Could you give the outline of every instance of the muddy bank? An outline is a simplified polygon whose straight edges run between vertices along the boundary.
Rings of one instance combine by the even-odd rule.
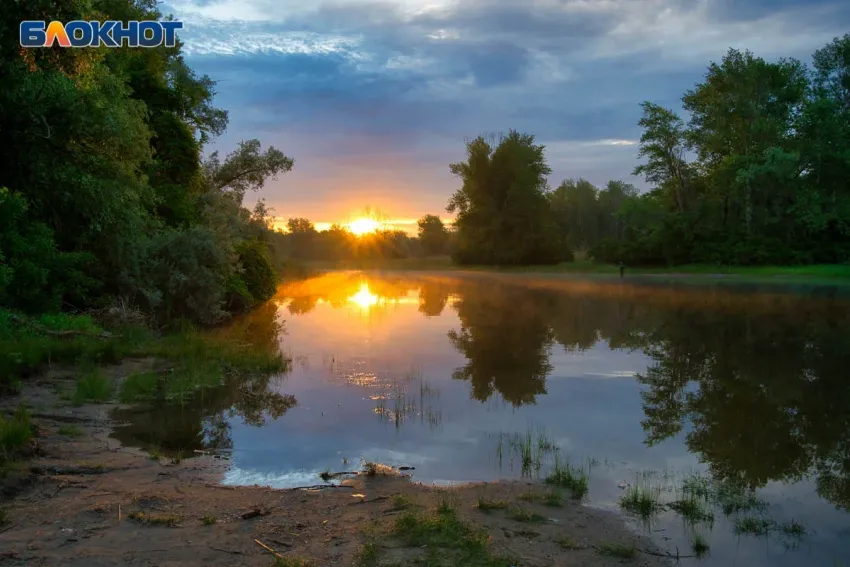
[[[0,412],[9,413],[24,399],[29,403],[38,432],[32,459],[9,473],[4,481],[5,524],[0,527],[0,565],[63,565],[85,567],[124,565],[270,566],[295,564],[298,557],[318,566],[347,565],[411,565],[427,559],[430,564],[459,564],[545,566],[668,565],[650,543],[628,531],[619,517],[584,507],[566,498],[560,506],[547,505],[542,496],[546,488],[524,482],[473,485],[447,490],[419,485],[397,476],[354,476],[337,488],[280,490],[257,487],[232,488],[217,484],[228,461],[204,456],[182,460],[152,459],[148,454],[122,446],[110,437],[112,404],[73,406],[60,395],[67,385],[60,372],[44,379],[26,383],[20,397],[0,399]],[[124,373],[119,365],[108,371],[115,381]],[[631,550],[632,558],[616,557]]]

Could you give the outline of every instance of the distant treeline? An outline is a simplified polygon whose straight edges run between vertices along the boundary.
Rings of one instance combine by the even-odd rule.
[[[644,101],[639,157],[645,162],[634,170],[654,187],[643,195],[624,182],[610,182],[601,190],[584,180],[566,181],[552,191],[547,182],[548,168],[543,146],[535,145],[533,136],[513,131],[496,143],[481,137],[467,144],[467,159],[450,167],[463,184],[450,201],[448,211],[457,213],[454,259],[463,264],[514,264],[551,263],[570,259],[575,249],[586,248],[592,260],[636,265],[700,263],[749,265],[772,264],[841,263],[850,259],[850,37],[850,33],[815,52],[811,69],[792,58],[770,63],[746,51],[729,50],[720,63],[711,63],[703,81],[682,96],[683,107],[690,117],[687,123],[672,110]]]
[[[215,152],[202,161],[201,152],[209,140],[225,131],[229,115],[212,105],[215,84],[209,77],[196,75],[185,63],[180,47],[101,49],[21,49],[18,42],[19,22],[37,17],[48,20],[149,20],[162,18],[153,0],[92,0],[83,2],[6,2],[0,13],[0,221],[0,307],[29,312],[83,309],[118,304],[136,306],[165,323],[181,318],[208,324],[269,298],[276,288],[276,267],[271,264],[269,216],[262,202],[253,212],[242,207],[244,194],[259,188],[268,179],[293,168],[293,160],[272,147],[263,151],[258,140],[244,141],[223,160]]]
[[[277,231],[274,237],[274,247],[282,262],[287,259],[336,261],[345,260],[386,260],[445,255],[451,252],[453,236],[449,229],[437,215],[426,215],[418,220],[418,236],[412,236],[403,230],[382,228],[363,234],[355,234],[345,226],[334,223],[329,229],[320,231],[306,218],[289,218],[286,231]]]

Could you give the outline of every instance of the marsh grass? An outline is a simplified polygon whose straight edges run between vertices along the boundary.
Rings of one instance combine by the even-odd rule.
[[[596,546],[597,553],[604,556],[613,557],[623,559],[634,559],[637,555],[637,550],[634,544],[627,544],[616,542],[603,542]]]
[[[354,563],[356,567],[370,567],[377,565],[380,555],[380,548],[377,542],[373,540],[371,540],[364,543],[359,549],[356,555]]]
[[[735,513],[762,510],[767,507],[766,503],[757,497],[754,490],[737,482],[729,481],[723,481],[716,483],[714,489],[714,499],[723,511],[725,515],[729,516]]]
[[[201,521],[203,525],[208,526],[213,525],[217,523],[217,518],[214,516],[210,515],[206,515],[202,517]]]
[[[668,507],[676,512],[690,525],[705,524],[713,525],[714,521],[714,514],[711,508],[709,501],[692,493],[685,492],[680,495],[680,498],[668,504]]]
[[[661,501],[661,486],[653,482],[653,475],[646,473],[641,473],[637,475],[636,482],[628,487],[620,500],[620,504],[621,508],[646,520],[648,520],[661,511],[664,507]]]
[[[391,497],[392,510],[402,510],[410,508],[414,506],[414,503],[411,498],[406,495],[402,494],[396,494]]]
[[[775,530],[777,526],[773,519],[749,515],[736,518],[734,524],[734,530],[737,535],[767,536],[771,531]]]
[[[99,368],[89,367],[82,371],[76,385],[76,389],[73,395],[72,401],[76,404],[82,404],[87,402],[102,403],[107,401],[112,397],[113,389],[110,381]]]
[[[703,557],[709,552],[710,548],[708,542],[702,535],[698,533],[694,533],[693,538],[692,545],[692,549],[695,555],[699,558]]]
[[[550,474],[546,478],[544,483],[565,488],[570,492],[572,498],[579,500],[585,497],[589,490],[589,483],[590,465],[582,467],[572,465],[568,462],[562,461],[556,452],[554,465]]]
[[[21,405],[16,410],[11,417],[5,417],[0,414],[0,465],[14,460],[23,447],[28,444],[33,435],[33,430],[29,411],[25,406]]]
[[[804,525],[792,519],[791,521],[781,524],[779,528],[785,536],[797,537],[801,537],[806,536],[808,532]]]

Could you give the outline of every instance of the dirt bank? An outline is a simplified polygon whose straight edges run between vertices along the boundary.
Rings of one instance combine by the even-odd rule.
[[[23,400],[28,401],[38,432],[33,458],[5,478],[6,523],[0,526],[0,565],[61,565],[87,567],[126,565],[164,566],[303,565],[454,565],[593,566],[618,565],[652,566],[668,564],[647,541],[629,532],[617,516],[589,509],[567,499],[555,507],[529,497],[547,489],[523,482],[469,486],[448,490],[423,486],[395,476],[356,476],[345,481],[343,487],[314,490],[275,490],[259,487],[231,488],[216,484],[228,462],[205,456],[175,462],[156,459],[109,438],[111,404],[72,406],[60,395],[72,382],[57,371],[45,379],[27,382],[20,397],[0,399],[0,412],[9,413]],[[108,371],[114,380],[124,373],[123,366]]]

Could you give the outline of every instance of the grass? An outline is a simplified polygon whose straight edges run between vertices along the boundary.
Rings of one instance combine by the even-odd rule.
[[[536,503],[542,503],[554,507],[559,507],[563,505],[563,495],[562,491],[556,488],[550,490],[545,492],[527,492],[520,495],[519,499],[524,501]]]
[[[88,402],[100,403],[108,401],[112,397],[113,389],[110,381],[102,373],[98,368],[90,368],[83,372],[77,382],[76,389],[72,399],[75,404],[82,404]]]
[[[545,483],[556,486],[563,487],[569,490],[573,499],[581,499],[585,497],[589,490],[589,467],[579,467],[571,465],[569,462],[563,463],[560,460],[556,452],[554,466],[552,472],[545,478]]]
[[[357,553],[355,564],[358,567],[366,567],[376,565],[380,556],[380,548],[376,541],[368,541],[361,546]]]
[[[33,430],[29,412],[25,406],[19,406],[12,416],[8,418],[0,415],[0,465],[15,460],[21,449],[28,444],[33,435]]]
[[[642,473],[637,476],[636,482],[628,487],[620,500],[620,505],[622,509],[638,516],[645,520],[649,519],[662,510],[663,506],[661,502],[661,487],[652,482],[652,475],[646,473]]]
[[[758,498],[753,490],[736,482],[728,481],[718,482],[715,488],[714,498],[727,516],[740,512],[745,512],[755,510],[760,510],[766,507],[766,503]]]
[[[154,526],[160,526],[175,527],[180,521],[180,517],[175,515],[166,515],[149,514],[142,512],[132,512],[127,516],[131,519],[145,525]]]
[[[78,437],[82,435],[82,430],[77,427],[73,425],[61,425],[58,429],[58,434],[61,435],[71,437]]]
[[[406,495],[402,494],[396,494],[391,497],[392,510],[402,510],[410,508],[414,505],[413,501]]]
[[[637,555],[637,550],[634,544],[625,544],[617,542],[603,542],[596,546],[597,553],[604,556],[613,557],[623,559],[634,559]]]
[[[214,516],[210,515],[206,515],[202,517],[201,521],[203,525],[208,526],[213,525],[217,523],[217,518]]]
[[[539,514],[530,511],[520,507],[513,507],[510,511],[510,518],[516,521],[527,523],[540,523],[546,521],[545,517]]]
[[[702,557],[706,555],[709,551],[710,547],[706,539],[702,535],[698,533],[694,533],[692,544],[692,549],[694,553],[697,557]]]
[[[577,550],[584,549],[584,546],[583,546],[571,538],[566,536],[565,536],[555,540],[558,545],[563,549],[572,551]]]
[[[675,511],[684,518],[687,523],[691,525],[703,524],[713,524],[714,520],[714,514],[710,508],[708,500],[686,492],[677,500],[668,504],[669,508]]]
[[[792,519],[791,521],[784,523],[780,526],[780,529],[785,535],[795,537],[802,537],[806,535],[807,531],[805,527],[797,521]]]
[[[478,509],[482,511],[487,512],[494,510],[499,510],[506,509],[508,505],[507,501],[497,500],[490,500],[483,497],[479,495],[477,505]]]
[[[736,518],[734,524],[734,530],[737,535],[744,535],[765,536],[775,529],[776,525],[774,521],[769,519],[750,515]]]
[[[488,543],[489,537],[487,533],[471,526],[459,518],[456,509],[443,503],[435,510],[424,513],[409,511],[399,516],[393,525],[391,534],[407,546],[420,548],[425,550],[427,565],[461,565],[472,567],[508,567],[516,564],[509,559],[492,554]]]
[[[557,452],[557,448],[551,440],[545,430],[533,428],[529,428],[524,434],[516,433],[511,435],[505,434],[500,434],[496,450],[498,461],[501,466],[505,445],[510,450],[512,455],[516,455],[520,462],[523,477],[537,477],[546,459]]]

